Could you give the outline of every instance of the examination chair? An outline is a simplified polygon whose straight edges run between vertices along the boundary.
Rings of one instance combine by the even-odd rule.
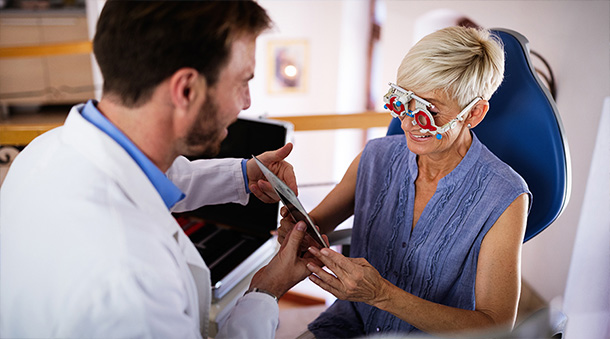
[[[538,77],[530,59],[529,42],[524,36],[514,31],[502,29],[491,30],[500,37],[504,45],[506,55],[504,81],[490,100],[490,109],[482,123],[473,129],[480,141],[502,160],[508,164],[525,179],[533,195],[532,205],[528,218],[524,241],[528,241],[545,229],[562,213],[568,201],[571,187],[571,171],[568,147],[559,115],[554,101],[549,91]],[[550,336],[561,335],[565,322],[565,316],[551,316]],[[329,235],[332,244],[349,244],[348,230],[341,230]],[[399,119],[392,119],[386,135],[403,134]]]
[[[538,77],[529,57],[529,42],[524,36],[516,32],[504,29],[491,30],[500,37],[504,45],[506,55],[504,81],[490,100],[490,108],[484,120],[473,129],[480,141],[502,160],[509,165],[525,179],[533,195],[532,207],[528,219],[524,242],[529,240],[549,226],[563,211],[568,201],[571,187],[571,171],[568,148],[560,118],[555,103],[548,90]],[[387,135],[404,133],[401,128],[399,119],[392,119]]]

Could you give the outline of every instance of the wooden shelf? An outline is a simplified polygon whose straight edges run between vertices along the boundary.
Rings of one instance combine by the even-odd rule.
[[[53,128],[63,125],[70,108],[62,108],[62,111],[52,111],[37,113],[25,113],[15,114],[6,120],[0,120],[0,145],[25,146],[36,137]]]

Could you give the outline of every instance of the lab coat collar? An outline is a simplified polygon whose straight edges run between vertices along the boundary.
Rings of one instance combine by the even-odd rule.
[[[167,177],[130,139],[111,122],[97,109],[97,101],[89,100],[80,111],[81,116],[115,140],[131,156],[144,172],[160,195],[168,209],[185,197],[184,193],[179,190]]]
[[[81,104],[73,107],[68,116],[62,129],[62,140],[77,151],[85,158],[95,164],[99,170],[116,180],[132,202],[141,209],[156,219],[163,228],[183,246],[181,238],[178,234],[182,232],[178,224],[168,211],[163,200],[153,185],[130,155],[113,139],[81,116],[80,111],[85,105]],[[207,269],[198,253],[193,248],[193,251],[184,251],[188,264]]]
[[[85,158],[95,164],[97,168],[116,180],[132,201],[140,208],[155,215],[168,215],[167,210],[160,196],[142,170],[128,153],[113,139],[81,116],[80,111],[84,108],[83,104],[73,107],[66,120],[62,133],[62,140],[80,153]]]

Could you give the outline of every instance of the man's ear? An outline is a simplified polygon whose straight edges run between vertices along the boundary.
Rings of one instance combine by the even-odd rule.
[[[182,68],[178,70],[171,76],[169,85],[170,89],[171,101],[176,109],[188,111],[193,102],[197,101],[199,99],[204,99],[206,91],[206,82],[204,77],[200,76],[199,72],[192,68]]]
[[[489,109],[489,101],[481,99],[477,102],[472,109],[468,117],[465,121],[465,124],[470,124],[472,128],[476,127],[483,119],[486,115]]]

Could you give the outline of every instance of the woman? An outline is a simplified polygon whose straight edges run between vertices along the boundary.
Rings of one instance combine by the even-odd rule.
[[[372,140],[350,166],[342,180],[310,214],[323,233],[328,233],[354,213],[351,259],[331,250],[310,247],[310,252],[332,271],[333,276],[314,263],[307,266],[313,273],[311,280],[340,299],[307,327],[318,338],[361,336],[379,332],[407,334],[422,332],[440,334],[514,325],[520,291],[520,256],[530,199],[527,185],[520,176],[491,153],[470,130],[481,122],[489,108],[488,100],[503,80],[504,56],[500,41],[487,31],[460,27],[449,27],[426,36],[407,53],[398,70],[397,85],[392,85],[384,99],[393,115],[400,119],[405,134]],[[279,232],[281,241],[294,225],[289,218],[283,218]]]

